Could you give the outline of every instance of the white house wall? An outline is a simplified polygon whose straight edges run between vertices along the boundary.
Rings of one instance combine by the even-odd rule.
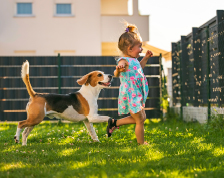
[[[48,56],[57,55],[57,53],[61,53],[62,55],[99,56],[102,54],[101,42],[117,42],[119,37],[124,31],[123,25],[120,21],[124,20],[137,25],[141,34],[143,41],[149,41],[149,16],[141,16],[138,12],[138,0],[133,0],[133,16],[119,16],[115,15],[111,16],[105,16],[101,15],[101,0],[0,0],[0,56],[34,56],[32,55],[41,56]],[[18,2],[31,2],[33,9],[33,16],[23,17],[16,15],[16,6]],[[72,3],[72,16],[64,17],[55,16],[56,3]]]
[[[24,0],[0,0],[0,55],[18,55],[19,52],[22,55],[55,55],[55,51],[65,51],[65,55],[101,55],[100,14],[100,0],[69,0],[72,5],[72,16],[68,17],[59,17],[55,16],[55,4],[59,2],[67,3],[67,0],[26,0],[25,2],[33,2],[33,17],[19,17],[15,16],[16,6],[16,2],[24,2]]]

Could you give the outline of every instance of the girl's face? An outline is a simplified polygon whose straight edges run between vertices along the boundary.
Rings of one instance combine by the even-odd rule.
[[[137,43],[135,46],[130,49],[128,49],[127,56],[129,57],[136,58],[140,57],[140,53],[142,52],[143,48],[142,47],[142,43]]]

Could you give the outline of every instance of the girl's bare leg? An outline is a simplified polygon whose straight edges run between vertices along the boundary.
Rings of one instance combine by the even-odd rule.
[[[136,122],[132,116],[130,116],[117,120],[116,125],[118,127],[124,125],[131,124],[135,124]]]
[[[118,120],[117,119],[116,126],[120,126],[130,124],[136,124],[135,131],[136,136],[137,140],[138,143],[140,144],[144,144],[144,122],[146,118],[146,115],[144,109],[143,109],[137,113],[133,114],[130,114],[132,115]],[[114,127],[113,131],[115,129]]]
[[[139,111],[138,113],[132,114],[131,115],[134,119],[136,122],[135,132],[138,144],[144,144],[144,122],[146,118],[145,115],[145,111],[143,110]]]

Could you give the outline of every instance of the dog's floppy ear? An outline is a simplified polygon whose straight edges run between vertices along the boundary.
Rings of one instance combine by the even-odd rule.
[[[77,80],[77,83],[80,85],[86,84],[87,86],[89,84],[88,80],[90,76],[88,73],[87,75],[86,75],[81,78]]]

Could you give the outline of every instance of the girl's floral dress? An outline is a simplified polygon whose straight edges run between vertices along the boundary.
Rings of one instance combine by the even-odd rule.
[[[139,62],[136,58],[124,57],[122,57],[117,60],[117,64],[121,59],[125,59],[128,62],[129,66],[127,71],[125,72],[121,72],[119,77],[121,82],[119,90],[118,107],[118,115],[132,113],[136,113],[143,109],[141,108],[146,106],[145,105],[149,89],[148,88],[148,83],[146,78],[143,73],[143,71]]]

